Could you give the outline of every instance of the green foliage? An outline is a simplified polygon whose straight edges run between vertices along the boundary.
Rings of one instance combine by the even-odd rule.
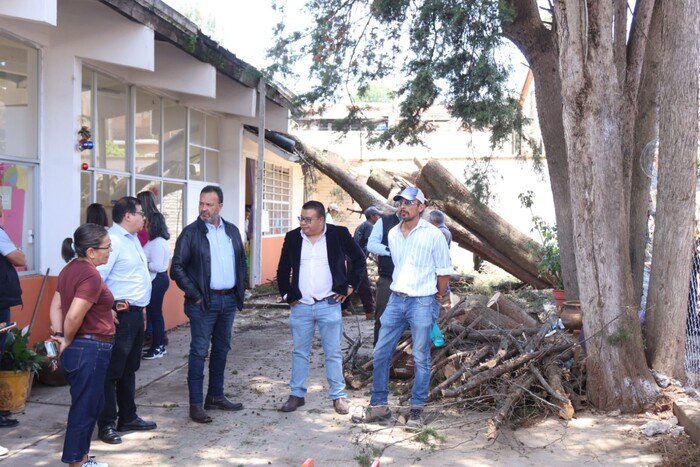
[[[395,97],[395,93],[389,86],[377,84],[369,84],[360,88],[353,98],[354,101],[357,101],[371,103],[392,103]]]
[[[366,445],[362,447],[360,454],[356,455],[354,458],[358,463],[362,467],[370,467],[376,458],[381,456],[383,451],[382,449],[375,446],[370,445]]]
[[[524,194],[522,192],[518,197],[522,206],[530,210],[532,221],[534,226],[530,231],[537,232],[541,240],[541,244],[537,247],[535,252],[540,258],[538,265],[538,272],[539,276],[551,281],[555,289],[564,289],[561,267],[561,261],[557,233],[557,228],[547,223],[539,216],[534,215],[532,208],[534,202],[532,190]]]
[[[105,152],[107,156],[118,157],[124,157],[125,153],[125,148],[118,145],[111,140],[107,140],[105,143]]]
[[[635,333],[638,328],[632,323],[626,322],[622,322],[615,332],[608,334],[606,337],[607,342],[612,346],[619,346],[623,345],[631,340]]]
[[[377,0],[370,2],[355,0],[309,0],[305,7],[307,15],[315,19],[314,24],[301,31],[287,32],[283,22],[275,28],[276,43],[266,54],[276,62],[264,72],[270,76],[293,78],[300,82],[292,67],[304,58],[310,61],[308,80],[311,89],[299,94],[296,105],[308,112],[311,105],[337,102],[343,94],[351,98],[356,88],[361,96],[376,83],[392,78],[399,72],[404,76],[396,91],[400,104],[400,121],[386,131],[375,133],[369,128],[371,142],[392,148],[397,144],[421,145],[421,134],[434,130],[432,125],[422,120],[422,114],[433,105],[440,103],[468,130],[490,130],[492,135],[492,146],[496,146],[520,130],[525,121],[522,117],[518,97],[507,88],[508,66],[497,60],[502,42],[501,21],[510,21],[511,16],[499,0],[467,1],[462,2],[427,0],[412,2],[405,0]],[[272,6],[280,12],[285,10],[275,2]],[[322,111],[321,105],[313,111]]]
[[[426,445],[427,446],[434,449],[437,446],[432,441],[434,440],[440,443],[444,443],[447,439],[447,437],[432,427],[424,427],[414,438],[416,441]]]
[[[7,333],[2,360],[0,360],[0,370],[5,371],[20,371],[18,372],[30,371],[38,373],[41,368],[42,363],[47,362],[47,358],[38,354],[29,347],[29,331],[27,326],[20,331],[16,328],[12,329]]]

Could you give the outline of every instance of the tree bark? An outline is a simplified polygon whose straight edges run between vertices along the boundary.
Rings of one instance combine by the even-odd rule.
[[[667,2],[662,3],[663,18],[662,61],[660,82],[659,135],[659,158],[656,220],[646,325],[647,356],[652,367],[680,381],[686,381],[684,366],[685,346],[681,344],[685,341],[689,283],[693,246],[693,216],[695,205],[695,187],[698,127],[698,67],[700,15],[698,2]],[[671,335],[673,344],[668,342]]]
[[[387,199],[394,186],[394,182],[393,178],[389,173],[382,169],[375,169],[377,168],[371,170],[370,175],[367,181],[367,185],[378,193]]]
[[[643,291],[643,283],[649,214],[649,202],[651,179],[642,169],[641,157],[645,148],[657,138],[658,77],[660,64],[661,34],[662,15],[661,10],[661,0],[657,0],[654,7],[648,33],[648,37],[639,90],[637,98],[637,115],[634,132],[634,145],[632,155],[631,172],[630,219],[630,253],[635,303],[640,303]]]
[[[537,0],[510,0],[508,3],[515,13],[512,23],[503,24],[504,35],[519,48],[528,62],[533,73],[536,91],[535,95],[540,128],[547,161],[547,167],[554,201],[555,215],[558,232],[563,282],[568,299],[576,301],[579,297],[579,288],[576,265],[574,244],[567,147],[563,128],[561,90],[562,86],[559,70],[559,60],[555,29],[545,27],[541,19]]]
[[[596,407],[606,410],[620,409],[624,412],[640,412],[657,397],[656,386],[644,359],[641,330],[633,300],[629,246],[629,213],[625,208],[625,199],[622,142],[619,121],[630,116],[621,114],[622,90],[609,80],[616,74],[611,33],[613,17],[612,5],[606,1],[581,3],[575,0],[564,0],[554,3],[560,54],[561,80],[568,84],[562,88],[564,129],[568,153],[577,155],[569,158],[569,170],[578,279],[587,343],[587,390],[589,399]]]
[[[487,303],[487,307],[510,318],[523,325],[529,327],[534,327],[538,325],[538,322],[531,316],[517,305],[504,294],[498,291]]]
[[[537,266],[540,260],[535,253],[538,249],[537,243],[530,237],[519,231],[482,203],[475,199],[463,184],[458,180],[437,161],[430,160],[423,167],[416,181],[416,185],[421,188],[427,197],[441,199],[443,209],[446,213],[480,238],[487,239],[488,243],[499,252],[533,276],[538,277]]]

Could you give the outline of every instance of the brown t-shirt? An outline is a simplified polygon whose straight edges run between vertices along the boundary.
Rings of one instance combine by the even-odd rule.
[[[67,264],[58,276],[58,289],[61,299],[61,306],[64,319],[74,298],[80,298],[90,302],[94,305],[88,310],[76,335],[87,334],[115,335],[115,328],[111,309],[114,301],[114,297],[102,279],[99,273],[93,265],[85,261],[75,259]]]

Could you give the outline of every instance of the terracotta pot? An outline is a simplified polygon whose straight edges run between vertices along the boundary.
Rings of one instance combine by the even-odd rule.
[[[580,301],[565,301],[560,317],[560,318],[566,329],[573,331],[576,331],[582,329],[582,314]]]
[[[29,395],[31,372],[0,371],[0,410],[9,411],[20,411],[24,409],[26,400]]]
[[[560,313],[566,299],[565,291],[562,289],[553,289],[552,292],[552,296],[555,302],[556,307],[558,312]]]

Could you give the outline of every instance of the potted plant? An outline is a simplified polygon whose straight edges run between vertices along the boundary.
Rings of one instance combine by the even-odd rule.
[[[19,411],[23,409],[29,392],[31,375],[40,371],[42,363],[48,359],[36,353],[29,345],[29,326],[21,330],[13,329],[8,332],[2,357],[0,361],[0,410]]]

